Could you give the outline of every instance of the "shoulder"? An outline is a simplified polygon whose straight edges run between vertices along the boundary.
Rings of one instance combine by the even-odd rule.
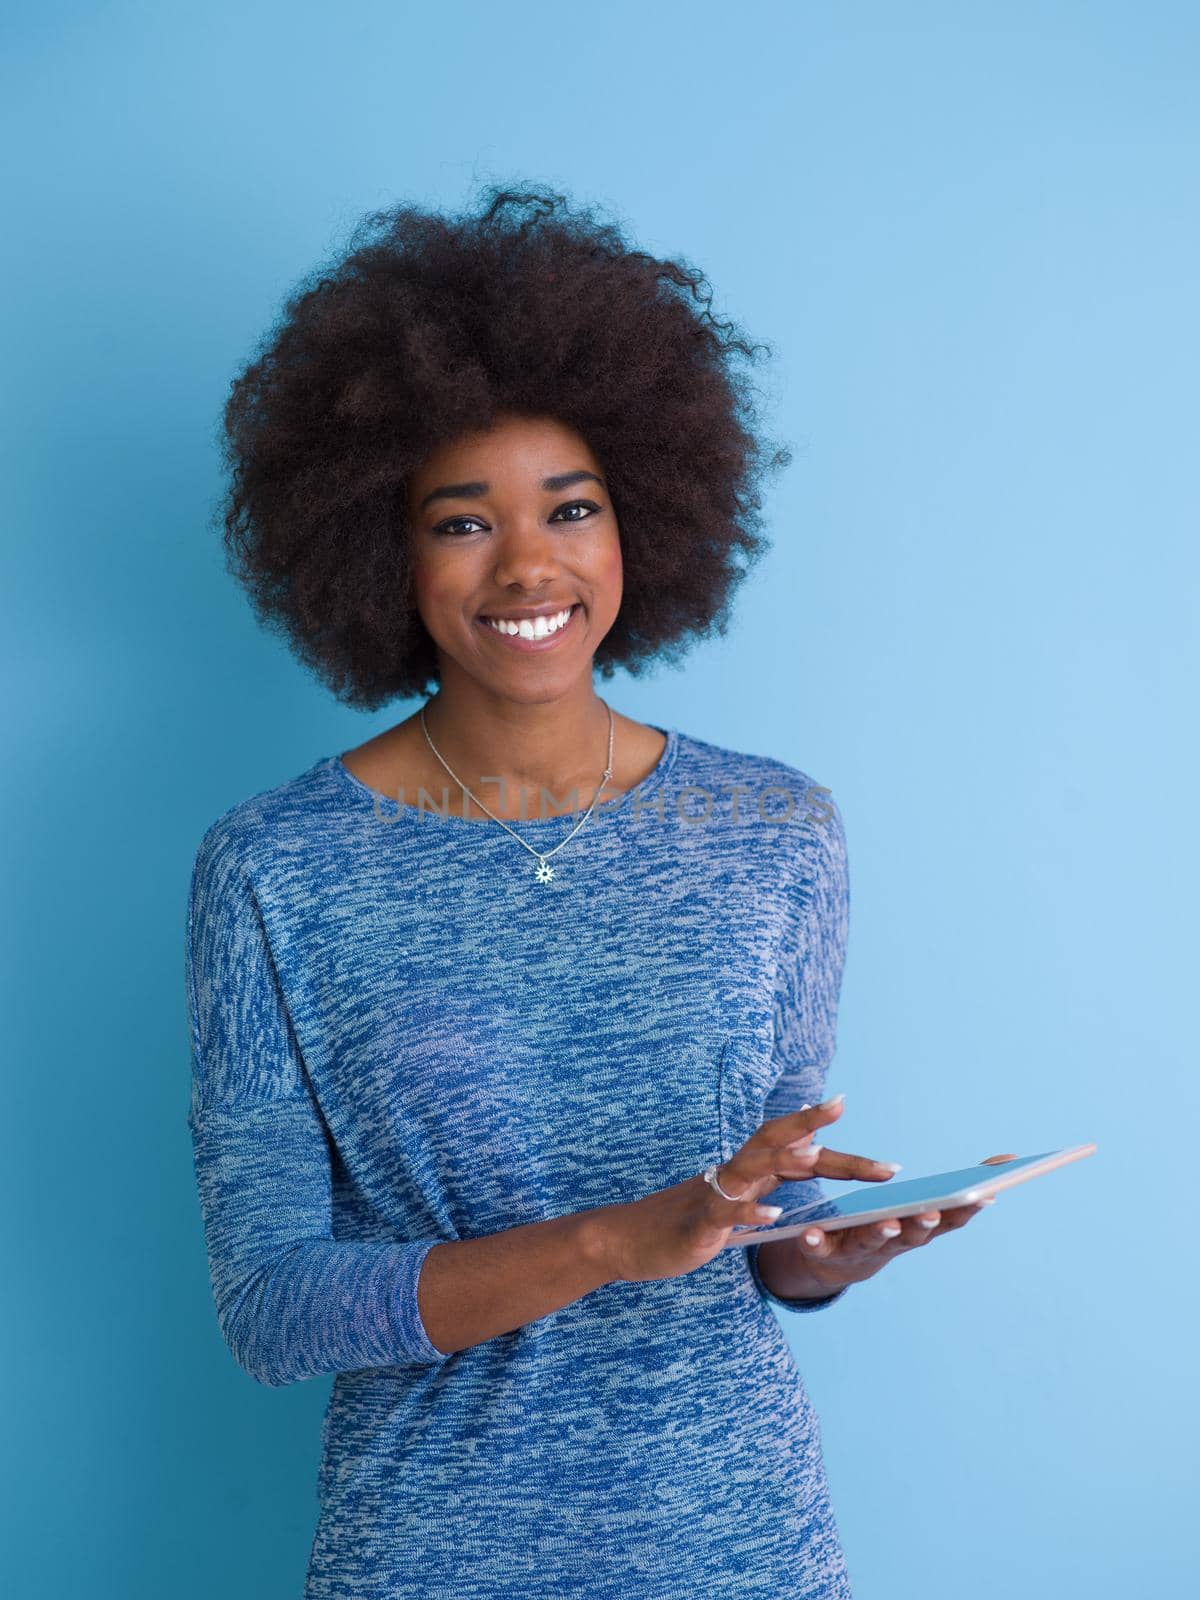
[[[842,818],[831,788],[807,770],[775,756],[726,747],[681,732],[677,735],[679,756],[674,776],[678,785],[710,789],[716,798],[737,788],[743,795],[740,809],[748,807],[766,819],[822,828],[835,820],[839,832]]]
[[[326,756],[295,776],[233,803],[207,825],[194,851],[192,872],[193,892],[198,884],[209,886],[234,877],[246,886],[290,856],[296,860],[303,853],[307,836],[320,829],[321,815],[335,816],[334,794],[329,781],[330,758]]]
[[[730,748],[681,733],[675,779],[677,804],[693,811],[707,811],[721,820],[753,860],[764,862],[772,881],[782,884],[787,897],[804,910],[816,903],[840,909],[848,902],[849,886],[846,839],[842,810],[831,786],[807,768],[775,756]],[[700,792],[693,800],[685,793],[690,786]]]

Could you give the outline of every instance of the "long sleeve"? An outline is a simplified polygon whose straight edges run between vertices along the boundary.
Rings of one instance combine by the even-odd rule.
[[[849,884],[844,826],[839,808],[824,790],[820,809],[832,814],[812,816],[803,826],[815,841],[806,852],[796,891],[804,896],[802,910],[793,918],[780,963],[775,1010],[775,1056],[782,1066],[764,1109],[764,1121],[818,1103],[824,1096],[828,1069],[835,1053],[838,1010],[847,945],[849,913]],[[748,1268],[764,1297],[792,1311],[813,1311],[829,1307],[846,1292],[845,1286],[820,1299],[793,1299],[776,1296],[763,1282],[758,1261],[759,1245],[747,1246]],[[783,1182],[769,1197],[771,1203],[791,1208],[819,1201],[824,1191],[819,1179]]]
[[[332,1236],[330,1136],[316,1100],[285,1002],[239,834],[217,822],[207,832],[196,854],[189,891],[185,966],[192,1063],[191,1102],[188,1117],[218,1325],[238,1364],[257,1381],[274,1388],[319,1374],[407,1363],[437,1363],[446,1358],[429,1340],[417,1309],[417,1283],[422,1261],[437,1239],[403,1242],[338,1241]]]

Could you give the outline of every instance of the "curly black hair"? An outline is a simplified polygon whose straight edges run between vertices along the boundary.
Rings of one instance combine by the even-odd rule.
[[[439,679],[436,650],[412,599],[406,487],[410,474],[441,443],[492,426],[504,413],[555,418],[579,432],[603,467],[619,526],[624,578],[620,613],[595,653],[594,666],[606,678],[622,665],[635,674],[656,656],[675,661],[690,637],[725,631],[731,593],[764,547],[759,477],[790,462],[790,451],[757,438],[753,386],[734,362],[770,349],[711,316],[712,291],[702,273],[683,260],[662,260],[629,246],[619,226],[540,188],[489,186],[478,209],[453,216],[401,205],[363,217],[340,258],[304,278],[231,386],[220,442],[230,481],[220,510],[228,570],[245,585],[258,619],[277,630],[343,703],[369,711],[396,697],[423,696]]]

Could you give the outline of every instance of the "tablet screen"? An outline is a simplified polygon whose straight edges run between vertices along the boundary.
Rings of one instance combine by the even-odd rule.
[[[766,1234],[802,1222],[852,1218],[861,1213],[873,1213],[892,1206],[936,1209],[963,1191],[986,1186],[1021,1169],[1032,1166],[1060,1153],[1051,1151],[998,1163],[988,1163],[908,1180],[895,1180],[858,1186],[838,1196],[825,1196],[808,1205],[785,1209],[777,1220],[734,1229],[732,1239],[743,1233]]]

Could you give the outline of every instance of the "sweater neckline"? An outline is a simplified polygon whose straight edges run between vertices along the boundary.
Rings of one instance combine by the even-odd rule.
[[[350,771],[338,753],[326,756],[321,764],[361,803],[368,804],[390,817],[400,816],[414,824],[477,830],[484,834],[496,831],[493,819],[465,817],[451,805],[445,813],[431,807],[423,808],[408,804],[400,806],[396,798],[365,783]],[[666,744],[657,764],[643,780],[616,800],[604,801],[592,818],[593,823],[599,814],[606,821],[632,814],[631,796],[645,798],[662,786],[675,766],[680,736],[675,728],[661,728],[651,723],[651,727],[665,736]],[[533,837],[552,834],[576,823],[583,812],[522,819],[504,819],[506,825]]]

